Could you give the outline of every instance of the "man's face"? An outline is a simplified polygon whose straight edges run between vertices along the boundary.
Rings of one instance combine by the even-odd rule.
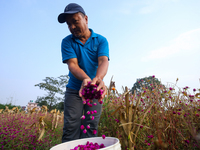
[[[77,14],[73,14],[67,15],[66,20],[66,22],[70,31],[75,37],[80,38],[84,36],[88,28],[87,23],[88,25],[88,19],[86,15],[84,17],[79,13],[75,13]]]

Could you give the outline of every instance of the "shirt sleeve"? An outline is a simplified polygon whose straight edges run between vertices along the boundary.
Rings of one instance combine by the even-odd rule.
[[[72,44],[71,39],[67,38],[64,38],[62,41],[61,46],[62,60],[63,63],[66,63],[66,60],[73,58],[77,58],[77,56],[73,48],[72,49]]]
[[[98,51],[98,57],[103,56],[107,56],[108,58],[108,60],[110,60],[109,57],[109,47],[107,39],[105,37],[101,37],[99,42]]]

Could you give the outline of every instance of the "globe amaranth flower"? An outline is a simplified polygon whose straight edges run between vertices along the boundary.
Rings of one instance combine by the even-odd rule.
[[[80,129],[81,128],[82,131],[84,129],[84,125],[81,125]]]
[[[94,120],[94,116],[90,116],[90,119],[93,120]]]
[[[94,114],[94,111],[90,111],[90,114]]]
[[[104,135],[102,135],[102,137],[104,140],[106,136]]]
[[[88,132],[87,131],[85,128],[83,131],[84,134]]]
[[[85,115],[84,114],[81,118],[83,121],[85,119]]]
[[[90,111],[87,111],[86,114],[89,115],[90,113]]]
[[[148,138],[150,138],[150,139],[154,137],[153,135],[149,135]]]
[[[119,123],[119,120],[117,119],[114,120],[118,123]]]
[[[95,130],[93,130],[93,134],[96,134],[98,132]]]
[[[87,125],[87,129],[90,129],[90,125],[91,124]]]

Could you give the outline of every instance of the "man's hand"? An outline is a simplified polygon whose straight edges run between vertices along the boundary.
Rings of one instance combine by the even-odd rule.
[[[96,77],[92,80],[91,85],[96,85],[94,84],[98,85],[97,90],[98,91],[101,89],[103,89],[104,92],[103,93],[98,101],[100,101],[98,102],[102,101],[106,94],[106,92],[107,90],[103,80],[100,78]]]
[[[81,87],[79,91],[79,95],[82,99],[82,101],[86,101],[86,100],[82,95],[82,93],[81,93],[84,87],[87,86],[88,82],[91,82],[91,79],[87,78],[88,79],[84,79],[82,83]]]

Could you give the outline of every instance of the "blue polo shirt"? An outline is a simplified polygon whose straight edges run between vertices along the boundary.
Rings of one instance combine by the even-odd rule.
[[[98,66],[98,57],[103,56],[107,56],[109,61],[109,48],[107,39],[101,35],[94,33],[92,29],[90,29],[91,33],[91,35],[89,39],[87,40],[85,44],[81,43],[80,40],[71,34],[66,37],[62,40],[61,48],[62,56],[62,60],[64,64],[66,60],[73,58],[77,58],[79,67],[92,79],[96,76],[96,74]],[[68,75],[70,78],[68,82],[67,87],[71,88],[72,89],[79,90],[83,81],[79,80],[73,76],[73,75],[69,70],[69,74]]]

